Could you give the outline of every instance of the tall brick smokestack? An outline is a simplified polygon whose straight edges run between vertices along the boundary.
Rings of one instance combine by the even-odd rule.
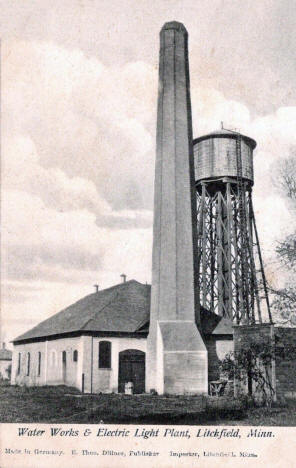
[[[154,389],[160,394],[165,393],[178,394],[207,392],[207,351],[195,321],[195,308],[194,247],[195,239],[193,218],[195,214],[194,206],[192,130],[188,58],[188,35],[184,26],[177,22],[169,22],[164,25],[160,33],[159,91],[158,95],[157,134],[154,203],[154,217],[150,329],[148,339],[146,374],[147,391]]]

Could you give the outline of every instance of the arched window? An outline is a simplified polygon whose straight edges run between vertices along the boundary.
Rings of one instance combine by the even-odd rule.
[[[100,341],[99,344],[98,368],[106,368],[110,369],[111,367],[111,342],[107,341]]]
[[[21,374],[20,373],[21,367],[21,353],[18,353],[18,360],[17,375]]]
[[[73,361],[76,362],[78,361],[78,351],[76,350],[74,350],[73,355]]]
[[[37,375],[40,376],[41,372],[41,352],[38,352],[38,368]]]
[[[27,376],[29,376],[30,372],[30,352],[28,352],[27,355]]]

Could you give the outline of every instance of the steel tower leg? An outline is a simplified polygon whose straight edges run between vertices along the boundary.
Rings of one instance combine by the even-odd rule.
[[[214,181],[203,181],[197,188],[197,206],[198,246],[197,251],[198,259],[197,263],[199,283],[199,297],[201,305],[211,311],[228,318],[237,324],[246,324],[263,323],[262,309],[266,308],[271,323],[271,317],[266,282],[252,204],[251,187],[243,183],[243,187],[240,191],[236,180],[232,179],[225,183]],[[264,291],[265,307],[261,304],[259,290],[259,286],[262,282]],[[240,197],[244,198],[243,204]]]

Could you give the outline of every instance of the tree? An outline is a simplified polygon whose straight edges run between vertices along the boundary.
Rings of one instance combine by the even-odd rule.
[[[295,284],[286,284],[284,288],[276,289],[269,287],[271,293],[273,298],[272,303],[272,308],[279,318],[279,324],[294,326],[296,326],[296,289]]]
[[[280,188],[281,192],[291,200],[296,202],[296,169],[295,165],[296,161],[296,156],[295,151],[290,157],[282,161],[282,160],[278,163],[277,180],[276,184]]]
[[[296,344],[284,345],[281,342],[280,336],[276,333],[273,341],[262,336],[258,339],[251,338],[248,344],[226,354],[220,364],[220,370],[227,380],[235,380],[240,395],[248,395],[254,401],[252,402],[266,406],[270,406],[275,399],[276,392],[275,383],[272,378],[272,365],[278,361],[288,363],[291,361],[295,362],[296,356]]]
[[[296,326],[296,229],[295,231],[277,244],[276,251],[277,256],[280,262],[289,274],[284,287],[279,289],[274,288],[269,285],[269,289],[272,296],[272,308],[282,324]],[[292,218],[296,215],[296,154],[292,154],[289,158],[283,161],[278,165],[277,178],[277,186],[290,203]]]
[[[259,403],[265,406],[270,406],[274,400],[275,394],[275,389],[270,374],[272,362],[275,358],[275,348],[269,343],[263,341],[259,343],[253,342],[247,347],[244,347],[238,350],[229,352],[220,363],[220,368],[223,374],[226,375],[228,380],[234,380],[238,391],[237,396],[248,395],[254,402]]]

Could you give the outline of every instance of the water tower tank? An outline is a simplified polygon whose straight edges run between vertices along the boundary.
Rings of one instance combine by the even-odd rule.
[[[220,179],[224,177],[228,177],[233,178],[237,176],[236,147],[236,141],[238,133],[223,129],[221,129],[195,139],[193,143],[194,147],[195,178],[197,182],[204,179]],[[254,181],[253,168],[253,151],[256,146],[256,142],[247,136],[241,135],[242,178],[248,180],[252,186]]]
[[[233,131],[222,129],[197,138],[193,141],[197,205],[197,243],[196,268],[198,281],[197,290],[199,297],[199,303],[206,309],[228,318],[238,325],[260,323],[264,320],[272,321],[267,289],[255,220],[252,199],[252,188],[254,180],[253,171],[253,151],[257,144],[253,139]],[[264,298],[269,317],[263,317],[261,303]]]

